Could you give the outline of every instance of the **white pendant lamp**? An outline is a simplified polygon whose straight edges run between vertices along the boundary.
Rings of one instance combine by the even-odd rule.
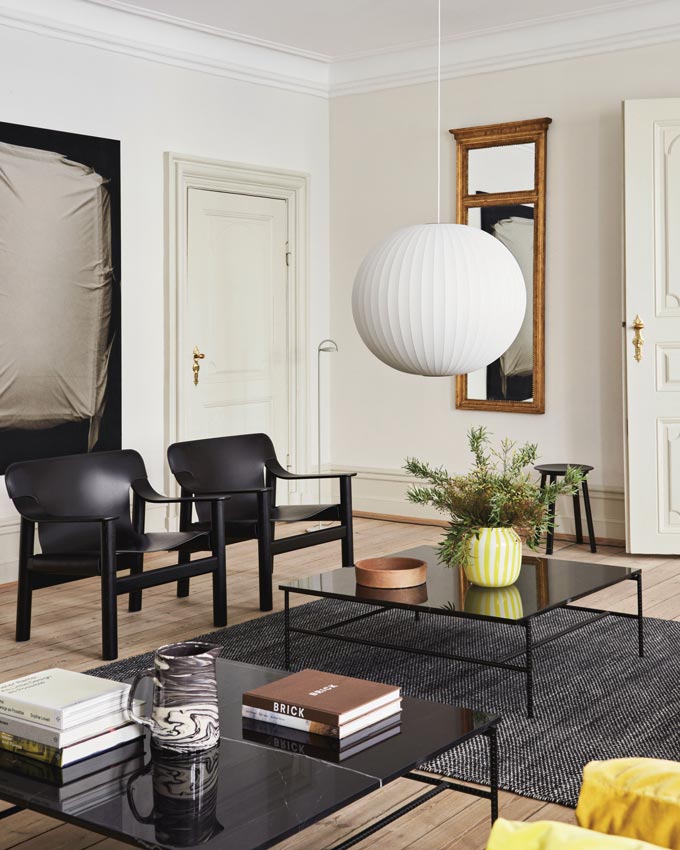
[[[481,230],[464,225],[440,223],[441,69],[441,5],[438,1],[437,223],[405,227],[391,234],[365,257],[356,275],[352,299],[354,320],[362,340],[377,358],[398,371],[427,376],[448,376],[472,372],[492,362],[505,352],[519,332],[526,309],[526,289],[521,269],[510,251],[498,240]]]

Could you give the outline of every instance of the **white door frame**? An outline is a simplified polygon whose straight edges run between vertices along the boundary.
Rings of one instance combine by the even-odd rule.
[[[288,306],[289,420],[290,464],[295,471],[306,471],[308,464],[307,430],[308,392],[308,268],[309,264],[308,215],[309,174],[165,152],[166,241],[166,395],[165,440],[167,446],[186,437],[182,432],[180,411],[190,375],[190,364],[179,364],[179,332],[183,313],[187,305],[187,266],[188,190],[192,188],[279,199],[286,201],[288,232]],[[166,486],[169,492],[178,492],[174,478],[166,467]],[[291,487],[291,501],[300,500]]]

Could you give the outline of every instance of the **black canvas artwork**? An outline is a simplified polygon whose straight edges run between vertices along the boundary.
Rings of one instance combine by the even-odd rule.
[[[68,454],[116,449],[121,447],[120,174],[120,141],[0,122],[0,475],[11,462]]]
[[[486,399],[491,400],[502,400],[523,401],[533,397],[533,374],[525,375],[507,376],[503,379],[500,358],[487,366],[486,377]],[[498,222],[512,217],[534,220],[534,206],[521,205],[481,207],[481,228],[491,235],[495,235],[494,228]]]

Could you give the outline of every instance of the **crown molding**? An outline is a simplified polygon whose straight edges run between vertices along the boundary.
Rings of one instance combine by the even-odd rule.
[[[539,19],[507,27],[495,27],[468,33],[442,42],[442,79],[450,79],[641,47],[680,40],[680,4],[675,0],[642,0],[634,3],[613,3],[599,9]],[[330,65],[329,95],[339,96],[434,82],[437,77],[435,44],[416,44],[401,50],[386,50],[345,58]]]
[[[270,45],[249,40],[231,38],[221,31],[203,27],[187,27],[179,19],[163,20],[157,16],[132,15],[119,2],[114,9],[109,3],[94,3],[87,0],[59,0],[57,17],[53,0],[0,0],[0,25],[147,60],[234,79],[322,97],[328,97],[328,66],[326,62],[306,55],[273,49]]]
[[[153,10],[145,9],[132,4],[123,0],[85,0],[85,2],[114,9],[149,19],[167,23],[187,29],[210,34],[225,39],[260,46],[272,50],[293,55],[300,56],[322,62],[330,62],[332,58],[328,55],[252,36],[194,21]]]
[[[436,78],[434,43],[421,43],[335,58],[135,7],[124,0],[59,0],[58,7],[53,0],[0,0],[0,25],[163,64],[324,98],[433,82]],[[680,3],[676,0],[619,0],[598,9],[537,19],[509,26],[498,26],[459,35],[442,43],[442,79],[449,79],[640,47],[680,40]]]

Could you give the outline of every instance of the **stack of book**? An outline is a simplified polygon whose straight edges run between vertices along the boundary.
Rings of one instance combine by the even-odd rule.
[[[9,773],[21,777],[22,794],[33,793],[42,800],[58,804],[65,813],[76,815],[92,807],[118,798],[124,793],[128,779],[142,770],[145,765],[143,740],[140,738],[62,768],[0,749],[0,785],[4,780],[3,773]]]
[[[400,689],[396,687],[311,669],[307,669],[243,694],[242,714],[244,738],[293,752],[335,761],[341,761],[400,733],[401,701]]]
[[[129,685],[62,669],[54,668],[0,684],[0,749],[51,765],[57,768],[62,768],[139,738],[143,731],[141,726],[128,720],[124,710],[128,700]]]

